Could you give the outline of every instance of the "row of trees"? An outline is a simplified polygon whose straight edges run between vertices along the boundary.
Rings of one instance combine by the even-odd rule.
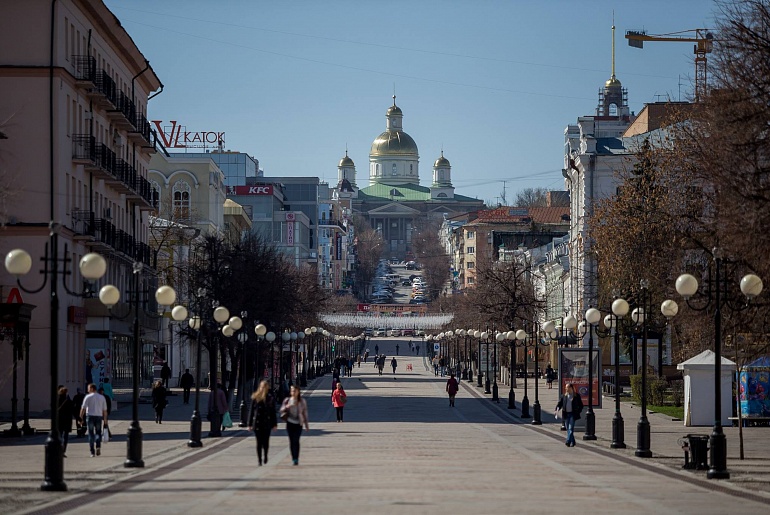
[[[741,0],[722,3],[714,55],[710,61],[711,89],[702,102],[673,113],[665,131],[658,139],[649,138],[640,145],[633,167],[617,172],[621,186],[618,195],[600,202],[590,223],[600,274],[600,304],[607,305],[614,294],[637,295],[640,278],[649,280],[653,298],[662,300],[675,295],[673,284],[683,270],[705,278],[715,249],[733,263],[726,268],[731,296],[739,296],[737,281],[746,273],[752,272],[766,279],[770,277],[770,260],[767,254],[770,195],[770,135],[767,124],[770,119],[770,49],[768,31],[770,24],[770,4],[765,0]],[[744,342],[745,359],[769,351],[765,337],[768,307],[759,306],[756,310],[725,311],[727,342]],[[713,324],[708,322],[710,312],[680,311],[675,330],[683,358],[703,349],[713,341]]]

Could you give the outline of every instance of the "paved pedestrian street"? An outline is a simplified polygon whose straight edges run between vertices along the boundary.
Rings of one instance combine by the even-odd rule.
[[[311,513],[357,514],[368,513],[548,513],[584,511],[594,513],[726,513],[735,511],[766,512],[769,501],[766,482],[754,491],[732,483],[707,481],[702,472],[684,471],[659,462],[634,458],[632,452],[610,450],[605,442],[583,442],[578,434],[578,447],[567,448],[553,414],[556,391],[541,389],[544,425],[536,428],[512,415],[506,408],[506,387],[501,387],[501,403],[495,404],[477,387],[463,381],[454,408],[449,407],[444,387],[446,378],[435,377],[425,358],[401,355],[397,373],[379,376],[371,362],[355,369],[352,378],[342,379],[348,396],[344,423],[337,423],[331,400],[331,374],[313,381],[305,393],[310,407],[311,431],[302,435],[299,466],[292,466],[285,429],[276,430],[271,441],[269,464],[257,467],[254,436],[236,427],[217,440],[205,439],[203,449],[186,448],[189,406],[181,405],[181,396],[172,398],[168,422],[153,424],[148,407],[143,406],[144,452],[147,465],[144,469],[124,469],[125,438],[120,436],[106,445],[102,457],[88,459],[85,439],[71,439],[64,475],[70,489],[67,493],[38,492],[43,469],[41,436],[33,446],[1,442],[0,457],[5,469],[18,469],[15,475],[3,475],[0,513],[108,513],[112,514]],[[119,417],[112,417],[113,432],[125,432],[131,405],[121,405]],[[396,340],[378,340],[381,351],[392,356]],[[634,437],[635,421],[629,412],[626,433]],[[610,418],[610,410],[604,409],[599,417]]]

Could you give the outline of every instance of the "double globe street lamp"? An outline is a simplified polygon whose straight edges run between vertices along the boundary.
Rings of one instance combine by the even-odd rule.
[[[720,249],[715,248],[712,253],[714,260],[714,279],[711,278],[711,267],[706,282],[706,290],[699,299],[694,299],[699,289],[698,281],[692,274],[683,274],[678,277],[675,284],[677,292],[683,297],[690,308],[699,311],[707,310],[712,304],[714,308],[714,350],[715,354],[714,375],[714,423],[710,437],[709,447],[710,451],[709,469],[706,476],[710,479],[728,479],[730,475],[727,469],[727,456],[726,441],[721,422],[722,417],[721,356],[722,339],[721,330],[722,307],[726,306],[733,311],[739,311],[748,308],[752,300],[763,291],[763,281],[756,274],[747,274],[740,280],[740,290],[747,300],[746,304],[738,305],[734,298],[729,297],[727,278],[723,276],[722,266],[729,262],[722,258]]]

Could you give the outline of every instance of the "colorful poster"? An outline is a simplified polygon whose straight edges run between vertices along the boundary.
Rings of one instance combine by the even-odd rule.
[[[589,351],[585,348],[559,348],[559,385],[563,393],[567,383],[572,383],[582,399],[585,406],[588,406],[589,374]],[[600,349],[593,349],[592,397],[592,404],[594,408],[601,408],[601,377],[600,373],[601,357]]]
[[[749,366],[739,373],[739,400],[741,416],[745,418],[758,417],[770,417],[770,367],[753,367]]]
[[[86,361],[85,365],[86,373],[86,384],[94,383],[98,388],[102,388],[105,378],[112,378],[110,348],[106,349],[86,349]]]

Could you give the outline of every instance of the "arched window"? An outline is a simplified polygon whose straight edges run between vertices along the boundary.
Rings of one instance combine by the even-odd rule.
[[[439,170],[439,180],[442,181],[443,181],[445,177],[444,174],[444,170]]]
[[[379,163],[375,165],[375,176],[379,176],[380,174],[380,165]]]
[[[393,163],[392,166],[392,174],[393,176],[397,175],[397,167],[396,163]]]
[[[191,203],[190,194],[191,189],[189,184],[187,182],[180,180],[175,183],[172,190],[173,204],[173,215],[176,220],[189,220]]]
[[[444,193],[439,193],[437,196],[437,198],[447,198],[447,195]]]
[[[151,192],[150,190],[151,199],[151,203],[155,210],[159,212],[160,204],[160,193],[161,189],[159,183],[154,180],[150,180]]]
[[[413,164],[410,164],[409,167],[410,172],[409,170],[410,175],[413,175]]]

